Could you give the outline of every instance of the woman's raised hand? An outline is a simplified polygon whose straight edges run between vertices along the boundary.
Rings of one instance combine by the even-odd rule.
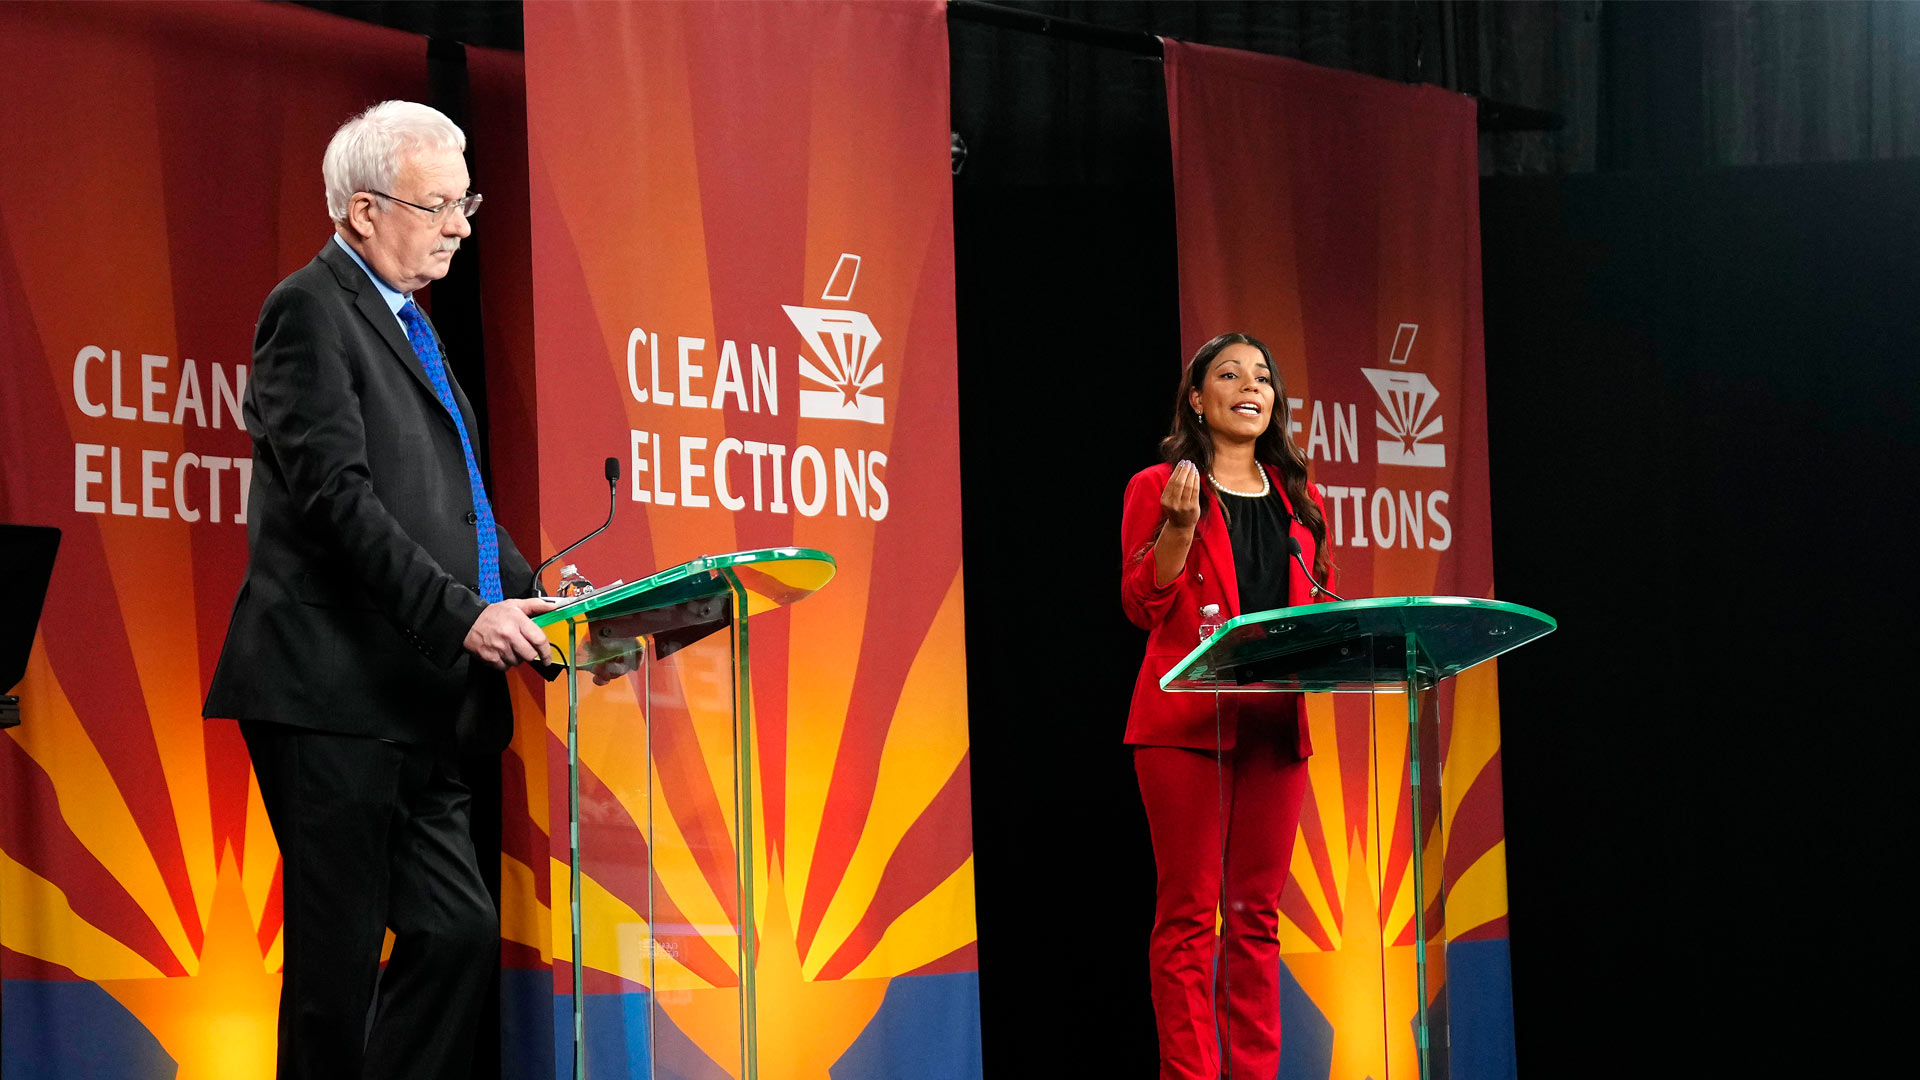
[[[1176,529],[1186,530],[1194,527],[1199,517],[1199,489],[1200,479],[1198,469],[1191,461],[1183,460],[1175,465],[1161,496],[1161,505],[1166,523]]]

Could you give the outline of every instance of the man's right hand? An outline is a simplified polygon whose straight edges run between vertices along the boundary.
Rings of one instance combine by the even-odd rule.
[[[551,646],[544,632],[532,623],[530,616],[550,610],[557,602],[549,598],[512,598],[493,603],[487,606],[468,632],[463,643],[465,649],[496,669],[505,670],[519,663],[533,661],[552,662]]]

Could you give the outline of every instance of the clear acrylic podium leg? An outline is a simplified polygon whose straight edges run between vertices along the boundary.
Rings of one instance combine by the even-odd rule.
[[[576,1080],[712,1074],[714,1067],[742,1080],[757,1077],[753,979],[753,863],[751,726],[746,620],[733,617],[715,631],[683,643],[645,636],[624,647],[629,675],[595,686],[587,669],[611,654],[589,626],[578,627],[567,650],[569,919],[573,964],[571,1076]],[[615,985],[594,990],[593,982],[612,975]]]

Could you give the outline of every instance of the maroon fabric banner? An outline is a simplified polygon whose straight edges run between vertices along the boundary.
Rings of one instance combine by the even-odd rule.
[[[1184,356],[1223,331],[1249,332],[1272,346],[1286,389],[1284,415],[1322,488],[1340,591],[1348,597],[1418,594],[1493,595],[1480,302],[1475,107],[1467,98],[1261,55],[1168,42],[1166,72],[1173,140]],[[1313,695],[1311,785],[1283,913],[1282,951],[1294,980],[1334,1030],[1331,1076],[1378,1075],[1413,1069],[1413,873],[1404,703],[1384,697],[1374,718],[1364,697]],[[1445,759],[1444,782],[1424,784],[1423,807],[1431,994],[1449,993],[1441,943],[1506,936],[1506,893],[1495,671],[1491,663],[1463,674],[1439,694],[1440,723],[1424,725]],[[1454,1033],[1508,1047],[1496,1055],[1510,1062],[1511,1025],[1503,947],[1495,974],[1459,991],[1496,999],[1497,1008],[1452,997],[1453,1016],[1499,1014],[1496,1024]]]

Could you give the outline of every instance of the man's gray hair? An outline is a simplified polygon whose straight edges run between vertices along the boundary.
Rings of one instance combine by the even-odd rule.
[[[359,191],[391,191],[401,166],[409,155],[422,150],[466,150],[466,138],[462,130],[438,110],[415,102],[388,100],[375,105],[345,122],[334,134],[325,152],[322,168],[329,215],[334,222],[345,222],[352,196]]]

